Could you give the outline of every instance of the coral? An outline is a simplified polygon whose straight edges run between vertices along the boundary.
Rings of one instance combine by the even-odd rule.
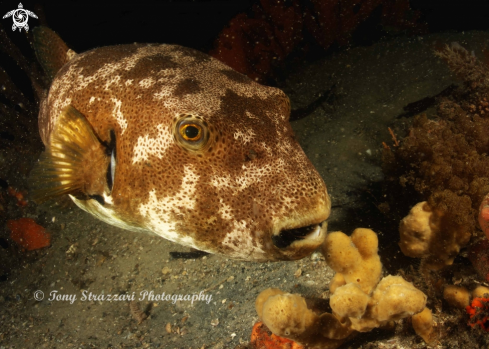
[[[433,324],[430,311],[425,309],[426,295],[401,277],[390,275],[379,280],[382,273],[382,265],[377,252],[378,246],[378,236],[370,229],[359,228],[349,237],[341,232],[330,233],[326,238],[322,250],[327,262],[337,273],[330,285],[330,305],[333,312],[321,314],[308,307],[304,298],[297,294],[285,293],[277,289],[266,289],[258,296],[255,304],[257,312],[263,322],[275,335],[288,338],[309,348],[336,348],[355,332],[367,332],[374,328],[385,325],[389,322],[402,319],[424,311],[415,321],[420,335],[427,341],[431,341]]]
[[[443,297],[451,306],[462,309],[466,308],[470,302],[470,292],[466,288],[462,286],[449,285],[444,288]]]
[[[412,320],[412,324],[415,331],[419,336],[421,336],[426,343],[432,343],[436,337],[433,329],[433,322],[432,313],[430,309],[424,307],[424,310],[417,314],[413,315]]]
[[[461,80],[469,84],[472,89],[476,88],[480,84],[487,84],[489,76],[487,68],[482,62],[478,61],[476,57],[472,54],[471,54],[458,43],[454,42],[449,46],[447,45],[442,49],[435,52],[436,55],[445,60],[452,72]]]
[[[36,223],[33,219],[29,218],[22,218],[15,220],[8,220],[7,223],[8,228],[11,230],[10,238],[18,244],[23,248],[29,251],[38,249],[49,246],[51,239],[50,234],[46,232],[44,228]]]
[[[469,241],[471,234],[469,230],[463,225],[445,225],[444,214],[441,210],[433,210],[427,202],[423,201],[415,205],[410,212],[401,222],[399,227],[400,237],[400,246],[403,253],[408,256],[413,257],[424,258],[425,266],[433,270],[437,270],[447,265],[451,265],[462,247]]]
[[[409,0],[398,0],[394,1],[376,0],[345,1],[335,0],[294,0],[286,2],[267,0],[260,0],[258,4],[254,5],[250,14],[241,13],[232,19],[216,40],[210,54],[236,70],[252,78],[263,82],[272,74],[275,67],[283,65],[284,60],[292,53],[308,46],[307,38],[313,38],[313,43],[325,50],[335,43],[342,45],[348,44],[352,34],[359,25],[367,19],[376,8],[383,6],[383,13],[382,20],[390,27],[417,32],[425,30],[423,26],[418,24],[419,14],[410,10]]]
[[[489,142],[487,135],[489,124],[489,103],[486,99],[489,95],[489,68],[457,44],[439,51],[438,55],[446,61],[453,72],[463,80],[464,84],[449,96],[441,98],[437,108],[437,117],[431,120],[425,115],[419,115],[414,118],[412,128],[396,150],[384,149],[384,171],[388,180],[397,181],[402,186],[412,186],[426,201],[434,216],[430,218],[430,224],[434,223],[439,231],[430,244],[426,257],[428,268],[437,269],[451,263],[460,249],[469,243],[471,236],[478,235],[477,224],[480,206],[484,198],[489,192]]]
[[[480,328],[488,332],[489,332],[489,298],[474,298],[470,306],[469,304],[466,308],[466,312],[470,315],[470,319],[468,323],[471,327],[476,328]]]
[[[229,22],[229,26],[222,31],[215,43],[215,48],[208,53],[236,70],[254,79],[263,81],[266,76],[273,70],[273,66],[284,60],[302,40],[302,12],[298,1],[293,1],[290,6],[268,0],[262,0],[259,5],[253,6],[253,17],[243,13],[239,14]]]

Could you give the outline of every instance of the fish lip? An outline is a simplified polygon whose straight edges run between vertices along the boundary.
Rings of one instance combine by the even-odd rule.
[[[313,249],[322,244],[325,238],[327,229],[327,221],[322,221],[324,222],[307,225],[303,225],[300,227],[289,229],[283,229],[277,234],[272,236],[272,241],[275,247],[281,250],[294,249],[309,247]]]

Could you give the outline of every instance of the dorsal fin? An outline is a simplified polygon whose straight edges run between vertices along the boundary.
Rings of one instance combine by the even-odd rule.
[[[63,109],[52,132],[48,145],[33,169],[30,175],[32,183],[32,196],[34,201],[41,203],[49,199],[66,194],[71,194],[85,198],[102,195],[107,188],[106,175],[110,160],[105,145],[99,140],[85,116],[70,105]]]
[[[68,62],[76,53],[68,47],[60,37],[53,31],[47,27],[39,26],[33,29],[34,44],[34,49],[38,60],[49,79],[50,83],[56,74],[62,66]]]

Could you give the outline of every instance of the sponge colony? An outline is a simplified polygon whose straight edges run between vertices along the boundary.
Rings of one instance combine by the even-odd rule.
[[[350,237],[341,232],[333,232],[327,235],[324,243],[322,247],[322,252],[328,264],[336,273],[330,285],[330,291],[335,292],[336,287],[351,283],[357,284],[364,293],[369,294],[381,279],[382,267],[378,253],[378,240],[377,236],[372,230],[363,228],[357,228]]]

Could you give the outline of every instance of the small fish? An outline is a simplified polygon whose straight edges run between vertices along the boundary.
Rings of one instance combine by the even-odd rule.
[[[40,134],[46,148],[32,172],[34,199],[40,202],[67,193],[79,207],[109,224],[133,231],[150,232],[184,245],[237,259],[258,261],[291,260],[305,257],[318,247],[325,238],[331,205],[325,184],[297,142],[288,120],[290,113],[289,99],[280,89],[260,85],[208,55],[195,50],[175,45],[157,44],[136,44],[102,47],[78,54],[69,49],[55,33],[43,26],[34,30],[36,53],[52,82],[49,91],[40,106],[39,122]]]

